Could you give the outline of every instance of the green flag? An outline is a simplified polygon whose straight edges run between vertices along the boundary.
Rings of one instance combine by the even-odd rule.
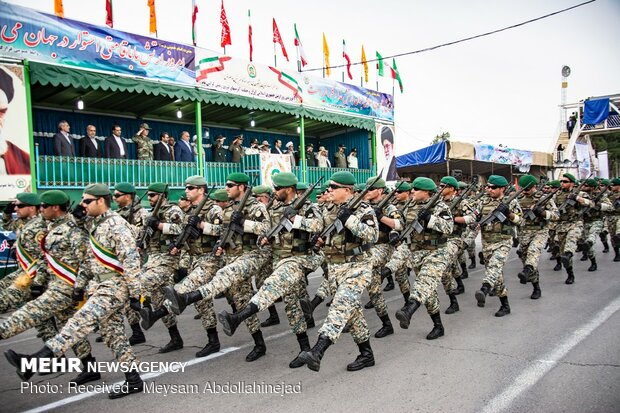
[[[377,64],[377,72],[378,76],[384,76],[384,68],[383,59],[379,52],[377,50],[376,54]]]

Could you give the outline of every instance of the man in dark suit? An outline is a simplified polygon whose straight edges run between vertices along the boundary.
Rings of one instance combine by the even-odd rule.
[[[127,159],[127,145],[124,138],[121,137],[122,131],[120,125],[114,124],[112,130],[112,136],[107,137],[104,144],[106,157],[116,159]]]
[[[189,132],[183,131],[181,135],[181,139],[174,145],[175,151],[175,157],[176,161],[183,162],[193,162],[194,160],[193,150],[191,146],[189,141],[190,137]]]
[[[58,125],[59,132],[53,136],[53,147],[55,156],[75,156],[75,150],[73,144],[73,138],[69,137],[70,126],[66,120],[61,120]]]
[[[280,139],[277,139],[274,144],[274,148],[272,148],[271,153],[276,154],[283,154],[285,153],[281,150],[282,142]]]
[[[102,158],[102,151],[101,144],[97,141],[96,137],[96,127],[93,125],[88,125],[87,128],[87,136],[86,136],[80,140],[80,157]]]
[[[172,159],[170,148],[168,145],[169,138],[169,134],[166,132],[162,132],[160,135],[160,140],[158,144],[154,146],[154,160],[167,161],[171,161]]]

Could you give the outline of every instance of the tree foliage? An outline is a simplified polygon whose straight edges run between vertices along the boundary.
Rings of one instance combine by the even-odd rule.
[[[450,135],[450,133],[448,132],[443,132],[443,133],[436,135],[430,143],[431,145],[439,143],[445,141],[449,141]]]
[[[609,169],[610,176],[617,176],[620,170],[620,132],[616,132],[598,136],[591,136],[592,145],[596,152],[608,151]]]

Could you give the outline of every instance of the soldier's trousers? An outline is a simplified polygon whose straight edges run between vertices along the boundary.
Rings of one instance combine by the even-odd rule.
[[[512,244],[512,238],[510,238],[495,242],[485,242],[483,236],[483,254],[485,261],[485,275],[483,279],[483,283],[489,284],[498,297],[506,297],[507,295],[503,274],[503,268],[508,258]]]
[[[394,247],[388,244],[376,244],[370,251],[371,257],[372,274],[370,284],[368,288],[368,294],[378,316],[382,317],[388,314],[387,310],[387,306],[383,292],[380,271],[387,263],[394,251]]]
[[[324,259],[322,255],[314,254],[306,256],[298,256],[286,258],[281,260],[276,264],[272,274],[265,279],[258,292],[249,300],[257,306],[261,312],[274,303],[278,298],[283,297],[285,305],[285,310],[290,327],[295,334],[299,334],[305,332],[307,327],[303,312],[299,301],[306,289],[304,276],[307,272],[316,270],[321,264]]]
[[[559,250],[561,254],[570,252],[574,255],[577,248],[577,241],[581,236],[583,232],[583,221],[578,219],[570,222],[564,221],[559,222],[556,228],[556,235],[559,246]]]
[[[598,238],[603,229],[603,224],[602,220],[597,220],[593,221],[584,223],[584,229],[583,234],[584,240],[593,246],[588,247],[587,256],[591,259],[595,258],[595,246]]]
[[[470,229],[466,231],[468,231],[463,238],[464,241],[466,245],[466,249],[470,258],[475,256],[475,249],[476,243],[475,241],[479,233],[479,229]]]
[[[457,287],[456,278],[460,278],[461,274],[460,261],[459,257],[461,254],[463,243],[461,239],[456,237],[449,238],[445,248],[447,264],[446,270],[442,273],[441,280],[445,293],[449,295],[453,293]]]
[[[549,237],[549,230],[544,226],[543,228],[534,230],[530,229],[522,229],[519,233],[519,246],[520,256],[523,266],[528,265],[532,266],[534,270],[528,281],[534,283],[539,282],[539,274],[538,267],[542,251]]]
[[[0,337],[6,339],[14,336],[33,327],[52,322],[53,318],[60,329],[75,312],[74,305],[71,296],[72,287],[60,280],[55,280],[50,282],[49,286],[43,294],[35,299],[27,302],[0,325]],[[91,352],[91,347],[88,341],[84,338],[83,340],[76,341],[73,345],[74,352],[78,358],[83,358]]]
[[[410,267],[407,267],[406,263],[403,265],[397,265],[398,269],[395,270],[391,268],[395,281],[398,283],[400,291],[404,294],[410,292],[411,288],[409,277],[409,273]],[[387,261],[388,263],[392,260],[405,260],[406,262],[406,257],[408,257],[408,246],[403,243],[395,248],[392,252],[390,256]],[[385,265],[387,266],[387,262]]]
[[[140,276],[141,293],[144,298],[150,300],[154,308],[160,307],[163,303],[165,299],[163,292],[163,287],[173,284],[173,276],[177,266],[177,258],[164,254],[159,254],[149,254],[149,259],[143,268],[143,272]],[[170,312],[161,320],[168,329],[176,324],[176,319],[174,314]]]
[[[328,278],[324,276],[316,292],[316,296],[320,297],[323,301],[324,300],[329,296],[333,296],[334,292],[330,290],[330,286]]]
[[[120,276],[115,276],[98,284],[87,301],[67,322],[57,335],[46,342],[46,346],[53,351],[56,357],[62,356],[69,348],[85,338],[98,327],[106,345],[112,350],[117,361],[121,362],[132,363],[137,360],[125,333],[123,322],[122,311],[125,304],[129,299],[129,292],[124,279]]]
[[[334,343],[338,340],[345,326],[349,323],[350,331],[355,343],[359,344],[368,340],[370,336],[367,323],[364,317],[360,301],[361,296],[368,287],[372,276],[371,266],[368,261],[369,257],[364,254],[359,261],[339,264],[329,264],[329,279],[330,289],[335,292],[327,317],[318,333],[326,336]]]
[[[409,258],[416,274],[416,278],[412,286],[411,298],[426,306],[429,315],[437,314],[440,310],[437,289],[437,285],[448,268],[448,255],[447,245],[436,250],[416,250],[411,253]]]
[[[14,285],[15,280],[24,272],[20,269],[6,275],[6,276],[0,280],[0,313],[3,313],[12,309],[14,309],[31,299],[30,290],[29,288],[19,288]]]
[[[614,240],[614,235],[620,235],[620,215],[610,215],[608,221],[609,228],[609,232],[611,237],[611,242],[613,247],[617,247],[618,246]]]

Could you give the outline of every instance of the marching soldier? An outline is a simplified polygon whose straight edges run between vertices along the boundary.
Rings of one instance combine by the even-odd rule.
[[[584,188],[590,203],[587,208],[582,211],[581,215],[583,219],[584,223],[583,239],[585,241],[582,246],[586,259],[590,260],[591,264],[587,271],[592,272],[598,270],[594,248],[596,239],[603,229],[603,222],[601,212],[607,212],[614,209],[609,199],[606,195],[606,188],[597,192],[598,184],[597,179],[586,179]]]
[[[614,209],[609,214],[609,230],[611,237],[611,242],[614,253],[614,262],[620,262],[620,191],[620,178],[614,178],[611,182],[611,187],[612,193],[609,200],[611,201]]]
[[[117,213],[123,217],[134,229],[136,236],[145,224],[149,213],[142,207],[141,203],[136,200],[136,190],[134,186],[128,183],[119,183],[115,185],[113,196],[114,200],[118,207]]]
[[[559,220],[559,212],[554,202],[552,193],[546,194],[537,190],[538,180],[532,175],[523,175],[519,180],[519,186],[527,188],[518,199],[519,203],[524,214],[524,222],[519,231],[519,241],[518,254],[524,267],[522,271],[518,274],[521,284],[532,283],[533,290],[530,299],[538,299],[541,295],[538,267],[542,250],[549,236],[548,222]]]
[[[475,292],[478,307],[484,307],[487,294],[493,292],[500,298],[501,308],[495,313],[495,317],[501,317],[511,313],[508,299],[508,295],[503,276],[503,269],[512,246],[513,226],[522,224],[522,211],[517,200],[513,199],[509,204],[504,203],[504,193],[509,184],[505,177],[497,175],[491,175],[486,186],[487,196],[482,198],[480,214],[485,217],[494,212],[503,214],[507,220],[503,222],[495,220],[486,225],[479,225],[482,236],[483,253],[485,264],[485,275],[481,289]]]
[[[124,332],[122,313],[125,302],[130,301],[132,308],[139,308],[140,287],[138,282],[140,271],[140,257],[136,247],[135,239],[128,223],[115,212],[110,210],[111,197],[109,188],[103,184],[92,184],[85,187],[81,204],[88,216],[95,218],[88,224],[91,229],[90,236],[90,247],[94,261],[90,262],[90,273],[96,278],[97,284],[89,293],[88,300],[65,325],[56,336],[46,342],[44,347],[32,355],[19,354],[9,349],[5,355],[11,364],[20,368],[21,359],[44,359],[61,356],[71,347],[82,340],[98,326],[107,346],[112,349],[117,361],[135,365],[136,358]],[[126,380],[120,391],[112,391],[108,396],[113,399],[122,397],[143,391],[143,382],[138,372],[133,369],[125,374]],[[82,301],[84,294],[84,289],[90,277],[86,269],[82,265],[72,295],[74,301]],[[17,372],[23,380],[28,380],[34,373],[29,370]]]

